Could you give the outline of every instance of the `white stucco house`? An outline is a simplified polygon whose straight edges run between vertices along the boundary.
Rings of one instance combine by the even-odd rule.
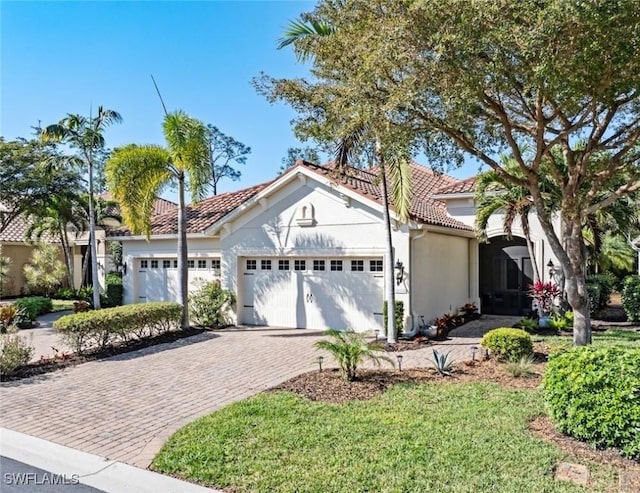
[[[371,172],[353,169],[348,176],[337,179],[327,167],[300,161],[272,181],[204,200],[188,210],[189,288],[195,290],[201,281],[216,279],[237,294],[236,323],[319,329],[331,328],[364,331],[381,329],[385,274],[383,263],[385,243],[380,186]],[[532,277],[529,255],[522,239],[504,240],[500,217],[490,224],[491,244],[480,246],[473,231],[474,217],[473,180],[458,180],[413,163],[412,172],[414,184],[410,222],[401,224],[391,210],[395,261],[402,262],[404,275],[396,287],[397,299],[404,301],[406,325],[408,329],[423,316],[427,321],[469,302],[475,302],[486,313],[524,313],[531,306],[524,293]],[[125,303],[177,299],[178,280],[176,247],[177,213],[172,211],[153,217],[150,241],[121,229],[108,238],[122,241],[126,272],[124,276]],[[549,259],[538,223],[532,225],[538,265],[545,266]],[[515,234],[522,234],[516,225]]]

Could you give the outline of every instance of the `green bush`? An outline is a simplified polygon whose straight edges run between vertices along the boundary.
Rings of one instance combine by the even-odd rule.
[[[123,283],[121,274],[114,272],[109,272],[105,278],[105,294],[101,303],[103,307],[113,307],[122,305],[123,295]]]
[[[72,288],[68,287],[62,287],[55,292],[54,297],[55,299],[64,300],[72,300],[77,299],[78,295],[76,291]]]
[[[19,299],[14,302],[14,306],[24,309],[31,320],[35,320],[40,315],[50,312],[53,308],[52,300],[50,298],[38,296],[33,296]]]
[[[580,440],[586,441],[599,448],[618,447],[626,457],[640,459],[640,349],[634,348],[608,347],[602,348],[587,346],[573,349],[567,352],[551,355],[543,381],[543,386],[546,403],[552,420],[560,431]]]
[[[181,305],[177,303],[165,302],[151,302],[123,306],[79,313],[64,316],[54,322],[53,326],[62,336],[65,341],[75,352],[80,353],[89,348],[96,347],[103,348],[133,339],[150,337],[179,328],[181,317]]]
[[[395,303],[395,313],[394,311],[396,338],[403,332],[404,326],[404,305],[403,301],[396,300]],[[388,305],[387,301],[384,301],[383,306],[383,323],[384,331],[386,332],[388,320]]]
[[[533,352],[532,340],[529,334],[524,330],[512,328],[497,328],[486,333],[481,340],[481,345],[487,348],[497,358],[511,361],[516,360]]]
[[[229,309],[232,308],[236,301],[233,291],[222,288],[219,281],[213,281],[203,284],[197,292],[189,296],[190,315],[194,322],[202,326],[213,327],[230,324],[228,313]]]
[[[623,283],[622,296],[622,305],[628,320],[632,322],[640,322],[640,275],[632,275],[627,277],[626,277]]]
[[[25,338],[13,333],[0,334],[0,374],[8,374],[12,373],[17,369],[27,364],[33,355],[35,348],[28,343]]]
[[[609,274],[592,274],[587,276],[586,281],[588,285],[595,285],[600,287],[594,300],[596,304],[595,311],[601,311],[606,309],[610,300],[610,296],[613,291],[615,283],[615,277]]]
[[[589,307],[590,315],[593,319],[599,312],[600,288],[599,284],[591,284],[587,283],[586,285],[588,298],[589,298]]]

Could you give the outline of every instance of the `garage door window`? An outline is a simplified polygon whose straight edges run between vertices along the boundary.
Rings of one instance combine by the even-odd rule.
[[[362,260],[352,260],[351,263],[351,271],[364,272],[364,261]]]
[[[371,260],[370,263],[370,271],[373,272],[382,272],[383,270],[383,261],[381,260]]]
[[[278,263],[278,269],[281,271],[289,270],[289,260],[279,260]]]
[[[148,261],[146,260],[141,260],[140,263],[140,268],[144,269],[148,268]]]
[[[188,260],[187,263],[189,269],[194,269],[195,267],[195,260]]]
[[[313,263],[313,270],[316,271],[324,271],[325,269],[325,261],[323,260],[314,260]]]
[[[158,261],[159,260],[151,260],[151,268],[156,269],[157,269],[159,264]]]
[[[206,269],[207,267],[207,261],[205,260],[198,260],[198,269]]]
[[[248,259],[247,261],[246,259],[246,270],[256,270],[257,268],[257,261],[252,259]]]
[[[342,260],[331,260],[330,265],[331,271],[343,271],[343,264]]]
[[[171,261],[169,260],[163,260],[163,261],[162,265],[164,269],[167,269],[171,267]]]
[[[261,260],[261,269],[264,270],[271,270],[272,268],[271,260]]]
[[[304,260],[294,260],[294,270],[297,271],[302,271],[306,270],[306,261]]]

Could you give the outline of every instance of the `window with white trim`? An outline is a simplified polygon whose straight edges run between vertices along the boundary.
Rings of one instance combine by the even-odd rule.
[[[177,268],[178,266],[178,261],[179,260],[175,259],[173,261],[173,268]]]
[[[283,271],[288,271],[290,267],[289,266],[289,260],[284,260],[282,259],[278,261],[278,270]]]
[[[171,261],[169,260],[163,260],[162,263],[162,267],[165,269],[167,269],[171,267]]]
[[[207,267],[207,261],[202,259],[199,259],[198,262],[198,269],[206,269]]]
[[[313,270],[316,271],[325,271],[325,260],[313,260]]]
[[[343,261],[341,260],[331,260],[330,263],[330,270],[333,271],[343,271]]]
[[[188,269],[194,269],[195,267],[195,260],[191,259],[190,258],[187,262]]]
[[[262,261],[261,259],[261,269],[264,270],[271,270],[272,268],[272,264],[271,260],[267,259],[263,259]]]
[[[140,263],[140,268],[142,268],[144,269],[148,268],[148,261],[146,260],[141,260]]]
[[[294,260],[294,270],[297,271],[302,271],[306,270],[306,261],[304,260]]]
[[[352,260],[351,263],[351,271],[362,272],[364,271],[364,261],[362,260]]]
[[[157,269],[159,265],[159,264],[158,260],[151,260],[151,268],[153,269]]]
[[[383,270],[383,261],[381,260],[370,260],[370,271],[373,272],[382,272]]]
[[[247,259],[246,262],[246,270],[256,270],[257,268],[257,261],[254,259]]]

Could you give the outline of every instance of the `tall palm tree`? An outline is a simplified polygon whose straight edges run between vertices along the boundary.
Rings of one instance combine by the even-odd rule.
[[[178,244],[179,296],[182,307],[182,316],[181,325],[183,329],[189,328],[188,309],[187,228],[185,194],[187,186],[193,203],[197,203],[203,196],[206,191],[211,173],[208,158],[208,138],[206,126],[198,120],[191,118],[181,110],[165,115],[163,127],[167,148],[153,145],[139,146],[133,144],[115,149],[105,166],[105,171],[108,187],[112,195],[119,204],[123,218],[133,234],[144,234],[149,238],[151,230],[151,216],[155,199],[166,186],[175,182],[178,187],[179,202],[178,217]]]
[[[44,141],[56,141],[65,142],[77,150],[87,168],[89,187],[89,244],[91,255],[91,264],[93,291],[93,305],[96,309],[100,308],[100,302],[95,231],[94,194],[94,174],[95,156],[105,145],[104,132],[111,124],[122,122],[122,117],[118,112],[100,107],[99,105],[97,115],[86,117],[75,114],[69,114],[56,124],[50,125],[42,131],[41,136]]]
[[[385,297],[387,301],[388,312],[386,332],[387,342],[396,343],[394,261],[389,201],[390,195],[388,188],[391,185],[391,195],[396,213],[401,221],[407,221],[409,216],[412,184],[408,152],[408,146],[402,146],[401,140],[391,143],[389,137],[391,124],[385,120],[382,125],[384,131],[375,130],[369,125],[358,125],[339,139],[336,148],[336,174],[339,176],[345,172],[346,166],[354,156],[354,151],[365,139],[369,138],[375,141],[375,158],[381,190],[381,195],[383,206],[383,219],[386,241],[385,262]],[[324,36],[329,36],[335,32],[335,27],[320,20],[312,19],[305,21],[301,19],[292,21],[279,42],[278,49],[293,45],[298,60],[304,62],[313,55],[305,44],[306,40]],[[386,138],[384,144],[381,136]]]

